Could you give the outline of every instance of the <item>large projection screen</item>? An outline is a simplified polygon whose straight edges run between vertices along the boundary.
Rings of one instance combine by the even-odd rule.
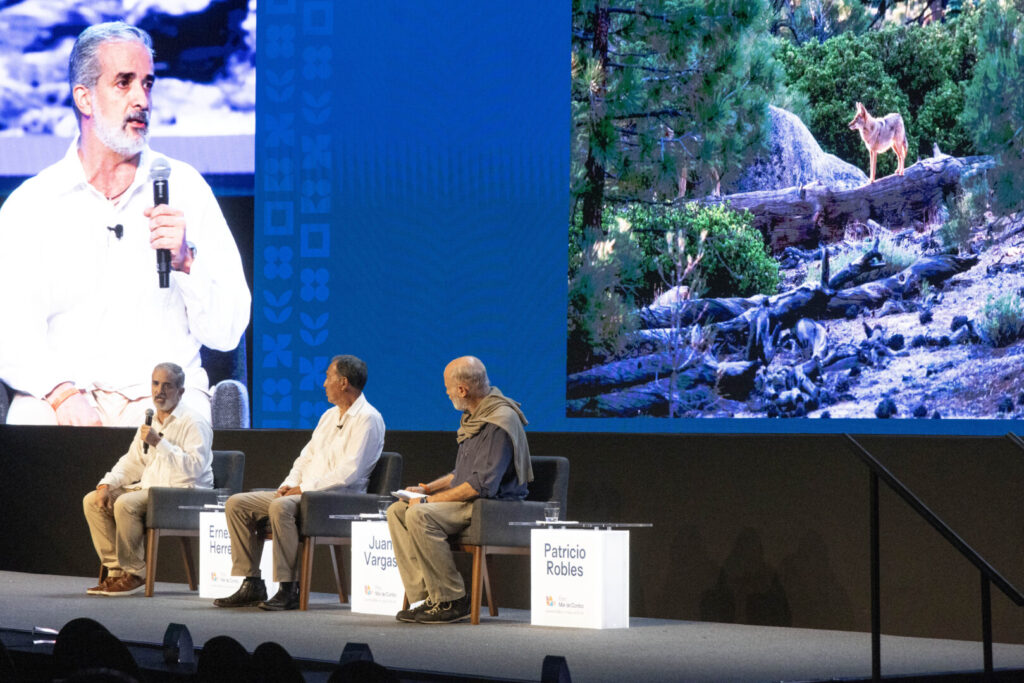
[[[521,402],[534,430],[615,431],[1003,433],[1014,425],[998,416],[1019,413],[1021,356],[1011,349],[951,343],[945,356],[917,357],[907,334],[902,350],[883,328],[882,341],[893,353],[879,398],[891,398],[898,411],[891,419],[875,418],[872,410],[846,410],[837,398],[827,419],[819,408],[806,417],[769,418],[767,409],[747,410],[741,400],[682,417],[575,417],[566,377],[583,365],[567,353],[568,248],[574,146],[571,69],[573,19],[570,2],[446,3],[442,4],[283,2],[260,4],[261,67],[266,69],[259,97],[254,386],[256,426],[309,427],[324,406],[321,386],[324,363],[335,352],[364,356],[371,370],[367,393],[392,429],[430,430],[451,428],[456,418],[443,392],[441,370],[452,357],[469,353],[484,359],[495,385]],[[1003,358],[998,390],[1014,407],[979,419],[950,419],[958,390],[966,393],[964,404],[980,401],[991,373],[968,377],[985,353]],[[913,405],[902,393],[921,395],[941,365],[942,380],[933,387],[951,397],[949,406],[926,401],[928,419],[912,418]],[[871,313],[862,319],[837,318],[864,338],[896,320]],[[953,336],[947,311],[936,308],[932,337]],[[951,366],[964,369],[963,384],[950,380]],[[842,373],[854,384],[858,372],[849,361]],[[860,375],[871,378],[873,369],[861,363]],[[850,384],[828,384],[834,394]],[[984,268],[969,277],[986,278]]]

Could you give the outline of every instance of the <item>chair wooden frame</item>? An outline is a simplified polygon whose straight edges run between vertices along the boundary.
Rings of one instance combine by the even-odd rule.
[[[377,512],[377,497],[388,495],[400,485],[403,462],[400,454],[393,452],[383,452],[371,475],[366,494],[347,493],[313,492],[302,495],[311,497],[303,501],[300,516],[300,531],[302,539],[300,578],[300,610],[308,610],[310,588],[312,579],[314,551],[317,545],[332,545],[332,564],[340,605],[348,602],[350,594],[345,588],[348,581],[344,566],[344,549],[351,547],[351,536],[321,535],[308,533],[314,522],[305,511],[307,505],[312,505],[313,494],[324,494],[332,498],[330,505],[333,513],[352,514],[367,512]],[[325,499],[320,498],[321,505]]]
[[[526,527],[520,527],[518,531],[510,531],[508,526],[495,529],[497,537],[507,543],[468,543],[466,537],[489,536],[482,529],[486,523],[483,513],[479,515],[485,505],[501,508],[505,523],[512,521],[535,521],[542,518],[545,503],[550,500],[558,500],[562,510],[566,511],[569,470],[569,462],[565,457],[533,456],[531,460],[535,474],[540,473],[530,485],[526,500],[505,502],[480,499],[474,502],[474,518],[469,527],[448,539],[453,551],[470,553],[472,562],[472,570],[469,589],[470,599],[470,622],[474,625],[479,625],[482,602],[486,597],[490,616],[497,617],[499,612],[489,577],[488,557],[492,555],[530,555],[531,550]],[[403,605],[407,609],[410,603],[406,595]],[[508,541],[520,544],[511,546]]]

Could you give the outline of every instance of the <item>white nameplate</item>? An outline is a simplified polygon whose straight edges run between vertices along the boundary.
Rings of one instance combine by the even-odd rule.
[[[201,511],[199,515],[199,597],[204,598],[218,598],[230,596],[238,589],[245,577],[232,576],[231,543],[224,512],[221,508],[219,511]],[[264,544],[260,565],[261,574],[267,586],[268,598],[272,597],[277,591],[278,585],[273,579],[272,540],[267,540]]]
[[[611,628],[629,628],[629,532],[625,530],[545,529],[531,529],[531,623],[535,625],[577,627],[602,629]]]
[[[351,525],[351,572],[352,576],[350,606],[352,612],[394,616],[403,607],[404,589],[399,573],[386,520],[376,521],[353,521]]]

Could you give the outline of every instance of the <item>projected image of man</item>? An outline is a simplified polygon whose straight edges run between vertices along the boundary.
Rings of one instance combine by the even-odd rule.
[[[504,396],[498,388],[490,385],[485,366],[478,358],[467,356],[453,360],[444,370],[445,389],[455,409],[463,412],[457,436],[459,446],[453,471],[429,483],[408,487],[407,491],[424,495],[395,503],[388,509],[387,519],[400,574],[410,603],[423,602],[414,608],[402,610],[396,615],[397,621],[438,624],[459,622],[470,617],[471,607],[462,577],[456,568],[447,538],[468,527],[472,519],[472,501],[479,497],[501,500],[523,500],[528,492],[527,483],[533,479],[528,445],[524,427],[527,423],[518,403]]]
[[[155,75],[151,39],[146,32],[120,21],[90,26],[78,36],[69,61],[69,84],[80,131],[64,158],[19,186],[0,208],[0,304],[5,323],[0,338],[0,379],[15,391],[7,417],[8,424],[138,425],[149,402],[148,387],[139,381],[159,360],[170,359],[185,369],[184,403],[209,418],[208,378],[200,363],[201,346],[227,351],[235,348],[249,321],[250,296],[237,247],[209,185],[195,169],[181,161],[163,158],[148,147]],[[155,197],[154,169],[162,169],[161,198]],[[162,284],[155,254],[165,254],[166,271]]]

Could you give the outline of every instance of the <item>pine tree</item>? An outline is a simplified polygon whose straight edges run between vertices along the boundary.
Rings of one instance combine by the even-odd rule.
[[[971,131],[978,152],[996,156],[997,166],[989,175],[994,197],[994,209],[1001,211],[1017,211],[1024,208],[1024,1],[1016,0],[1013,6],[1003,8],[1001,3],[990,0],[983,7],[978,38],[978,61],[972,79],[965,92],[965,106],[961,121],[966,129]]]
[[[610,5],[608,0],[574,0],[572,70],[573,116],[573,178],[574,210],[581,211],[584,231],[601,232],[603,210],[606,202],[669,199],[692,191],[705,194],[736,173],[743,162],[764,139],[769,97],[780,80],[780,70],[771,56],[767,0],[626,0],[620,5]]]

